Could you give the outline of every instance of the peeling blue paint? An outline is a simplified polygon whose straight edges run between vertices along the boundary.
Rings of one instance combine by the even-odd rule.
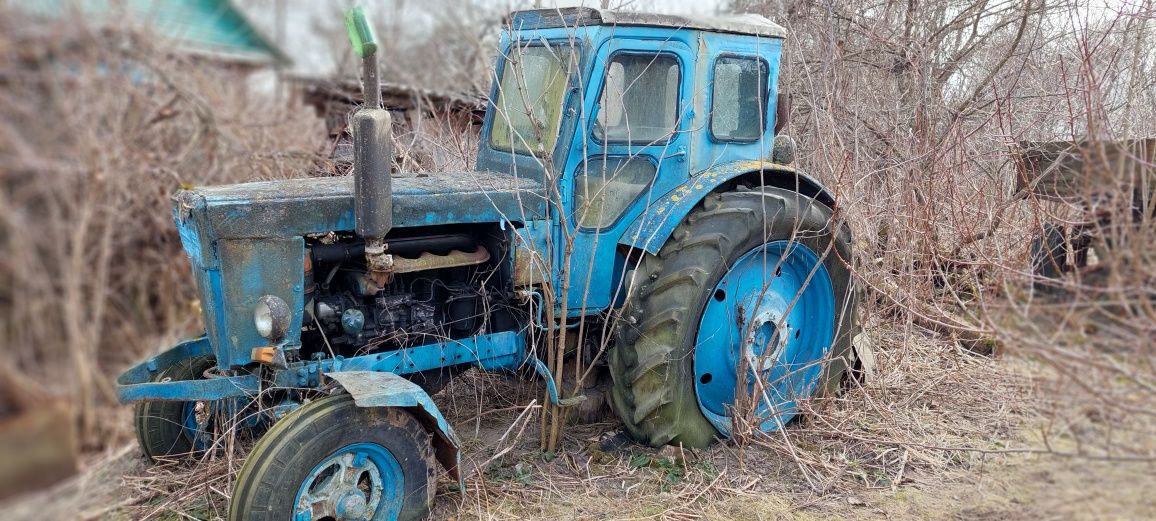
[[[406,409],[419,416],[428,430],[432,425],[435,438],[435,454],[453,478],[458,478],[460,489],[464,490],[464,476],[460,471],[461,455],[460,451],[461,443],[448,422],[428,394],[419,386],[395,374],[384,372],[360,371],[340,371],[329,375],[353,396],[356,405],[360,407],[396,407]]]
[[[348,358],[340,357],[316,361],[303,362],[292,365],[288,370],[276,372],[272,378],[276,387],[310,387],[319,385],[320,375],[340,371],[363,371],[388,372],[402,375],[463,364],[476,364],[488,369],[514,368],[524,359],[525,337],[521,332],[511,331],[477,336],[460,340],[453,340]]]
[[[355,371],[387,372],[401,375],[465,364],[476,365],[491,370],[517,368],[525,359],[525,335],[519,331],[509,331],[453,340],[348,358],[340,357],[317,361],[297,362],[282,370],[270,370],[269,378],[274,388],[315,388],[321,386],[323,376],[331,373]],[[184,359],[213,354],[209,339],[203,337],[186,341],[131,368],[117,379],[118,398],[124,403],[149,400],[212,400],[253,395],[261,388],[255,375],[243,374],[239,376],[215,378],[210,380],[150,382],[155,376]]]
[[[129,369],[120,375],[116,382],[116,391],[118,399],[121,403],[131,403],[145,401],[221,400],[222,399],[255,396],[260,389],[260,383],[256,375],[247,375],[198,380],[157,382],[152,381],[157,376],[174,365],[186,359],[213,354],[207,336],[195,339],[183,341],[166,351],[150,358]]]

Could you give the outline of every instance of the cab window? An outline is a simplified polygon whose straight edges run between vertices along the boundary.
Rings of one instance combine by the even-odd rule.
[[[616,222],[638,195],[652,183],[657,172],[657,166],[643,154],[633,156],[599,156],[588,159],[585,169],[575,176],[575,211],[578,224],[584,228],[604,228]]]
[[[765,61],[757,57],[737,56],[723,56],[716,60],[713,70],[713,79],[710,126],[712,136],[718,141],[739,142],[752,142],[761,138],[765,130],[769,91],[767,82],[768,74],[768,67]]]
[[[494,103],[495,112],[490,137],[491,148],[532,154],[541,156],[552,151],[557,139],[569,75],[570,53],[563,49],[542,45],[519,47],[514,45],[506,58]]]
[[[679,84],[680,72],[677,58],[669,54],[649,54],[621,53],[613,56],[608,64],[604,84],[599,100],[594,134],[600,141],[639,144],[648,144],[666,141],[676,128],[678,117]]]

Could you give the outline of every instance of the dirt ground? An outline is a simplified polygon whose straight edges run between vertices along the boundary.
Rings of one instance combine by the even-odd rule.
[[[957,519],[1000,520],[1032,519],[1051,520],[1139,520],[1156,518],[1156,495],[1151,494],[1156,468],[1150,463],[1121,463],[1042,455],[999,455],[990,457],[981,471],[950,476],[909,474],[899,488],[863,488],[852,493],[811,494],[787,490],[772,477],[752,478],[749,489],[722,488],[705,490],[701,497],[686,498],[661,490],[662,472],[647,468],[621,468],[601,478],[618,482],[593,489],[571,480],[559,483],[559,469],[534,457],[511,459],[498,471],[528,468],[526,483],[504,475],[484,485],[501,491],[479,494],[471,488],[464,498],[443,482],[432,519],[480,520],[497,519],[622,519],[800,520],[823,519],[878,520]],[[147,476],[149,472],[133,446],[127,446],[109,459],[88,469],[81,478],[55,490],[20,499],[2,508],[8,520],[37,520],[220,519],[224,512],[206,508],[169,508],[159,501],[136,504],[137,491],[127,484],[123,476]],[[609,470],[603,466],[593,472]]]
[[[935,519],[1156,519],[1156,463],[1149,459],[1098,451],[1085,446],[1090,436],[1151,443],[1150,431],[1117,418],[1088,413],[1059,400],[1038,400],[1039,394],[1057,389],[1032,362],[1011,357],[993,358],[960,351],[948,342],[876,331],[884,338],[901,338],[880,350],[880,371],[873,380],[829,402],[805,420],[768,439],[719,444],[706,450],[648,449],[623,440],[613,419],[570,427],[559,454],[544,454],[537,449],[537,387],[508,376],[468,372],[436,397],[464,443],[467,493],[443,476],[432,519],[684,520]],[[134,444],[93,458],[81,476],[52,490],[0,504],[5,519],[36,520],[221,519],[225,514],[231,481],[242,460],[223,456],[192,465],[147,466]]]

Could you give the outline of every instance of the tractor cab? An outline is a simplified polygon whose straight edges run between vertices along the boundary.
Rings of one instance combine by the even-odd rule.
[[[574,288],[565,304],[568,316],[582,316],[614,306],[622,295],[621,284],[631,250],[657,250],[677,222],[668,219],[689,210],[702,196],[738,175],[757,176],[773,163],[784,173],[774,181],[802,189],[811,196],[828,197],[813,180],[789,169],[794,145],[789,138],[774,139],[786,122],[786,104],[778,89],[778,68],[786,30],[762,16],[689,17],[570,8],[513,12],[501,40],[477,162],[479,169],[540,181],[552,200],[551,219],[561,223],[529,224],[518,252],[530,248],[524,257],[540,257],[546,245],[573,241],[570,255],[555,247],[543,271],[557,271],[565,265]],[[540,280],[539,274],[518,273],[520,281]],[[557,231],[560,226],[572,231],[565,238]],[[515,255],[520,267],[532,266]]]
[[[690,173],[727,162],[757,158],[770,160],[777,119],[778,69],[785,30],[762,16],[688,17],[570,8],[514,12],[503,35],[478,160],[479,169],[519,173],[536,178],[548,171],[566,176],[575,166],[589,164],[588,158],[634,156],[657,165],[664,158],[677,159],[685,181]],[[617,211],[586,213],[585,224],[594,225],[615,220]]]
[[[479,169],[571,181],[565,189],[578,226],[601,228],[621,218],[627,202],[655,180],[661,180],[651,191],[660,190],[710,167],[738,160],[771,159],[778,101],[778,66],[785,30],[765,18],[753,15],[701,19],[576,8],[516,12],[510,17],[508,30],[503,33],[478,160]],[[597,195],[599,180],[582,177],[596,177],[626,191],[608,200]],[[612,174],[627,171],[625,179]]]

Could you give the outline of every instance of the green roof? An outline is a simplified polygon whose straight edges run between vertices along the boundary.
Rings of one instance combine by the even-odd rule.
[[[77,13],[101,25],[146,30],[177,42],[184,51],[212,56],[220,59],[261,64],[285,63],[289,61],[282,51],[263,36],[229,0],[43,0],[36,2],[20,2],[11,4],[27,12],[58,19]]]

